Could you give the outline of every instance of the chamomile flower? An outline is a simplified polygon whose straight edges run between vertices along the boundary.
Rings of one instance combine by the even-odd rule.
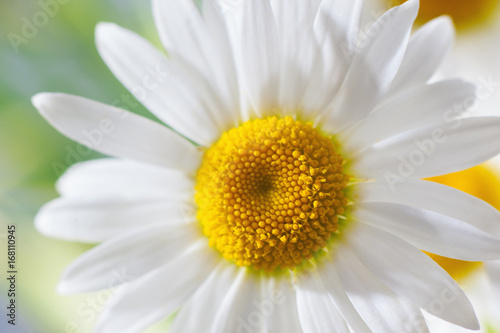
[[[58,290],[69,293],[97,290],[128,282],[103,313],[96,332],[138,332],[178,310],[172,332],[427,332],[422,310],[465,328],[479,328],[471,303],[453,279],[421,250],[462,260],[481,261],[500,259],[500,240],[493,235],[500,214],[488,204],[462,192],[420,178],[436,176],[472,167],[500,153],[499,117],[463,118],[470,100],[474,100],[475,86],[457,79],[427,84],[452,40],[453,29],[449,20],[440,18],[425,25],[410,38],[411,27],[418,11],[418,1],[412,0],[387,12],[360,38],[361,1],[325,0],[243,0],[222,9],[215,0],[203,1],[202,15],[191,0],[154,0],[153,5],[157,27],[169,58],[132,32],[108,23],[97,27],[97,47],[105,62],[123,84],[168,127],[117,108],[71,95],[43,93],[34,97],[33,103],[54,127],[75,141],[115,158],[84,162],[70,169],[56,184],[61,196],[42,208],[36,218],[36,227],[44,234],[62,239],[100,244],[77,259],[65,272]]]

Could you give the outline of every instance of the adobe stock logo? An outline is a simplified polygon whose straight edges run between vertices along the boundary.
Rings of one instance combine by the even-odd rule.
[[[22,24],[21,31],[21,35],[10,31],[7,35],[9,41],[15,53],[19,53],[19,49],[20,45],[29,43],[29,41],[35,38],[38,34],[40,29],[44,27],[49,23],[50,19],[55,17],[59,12],[61,5],[66,4],[72,0],[42,0],[38,2],[40,9],[29,18],[24,16],[21,19]]]
[[[261,328],[265,323],[267,318],[271,317],[274,314],[276,307],[286,302],[286,298],[282,290],[274,290],[271,294],[269,299],[264,299],[260,301],[254,301],[253,304],[256,310],[249,313],[246,319],[239,317],[237,319],[238,324],[237,329],[237,333],[250,333],[259,332],[262,330],[258,328]]]

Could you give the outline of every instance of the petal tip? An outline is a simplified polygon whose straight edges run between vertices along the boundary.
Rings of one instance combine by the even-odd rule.
[[[443,15],[436,18],[431,22],[434,22],[438,27],[439,25],[439,29],[446,33],[446,34],[450,36],[450,38],[454,39],[455,35],[455,27],[453,21],[453,20],[450,16],[446,15]]]
[[[57,109],[57,103],[61,101],[63,98],[69,95],[62,93],[51,93],[45,92],[43,93],[39,93],[33,96],[31,99],[33,105],[40,113],[40,114],[46,118],[48,117],[50,113]]]
[[[50,103],[51,102],[49,102],[53,94],[51,93],[38,93],[31,98],[31,101],[34,107],[38,109],[41,113],[43,109],[44,109],[46,105]]]
[[[72,293],[68,285],[68,284],[61,280],[62,281],[59,281],[55,288],[57,293],[61,295],[67,295]]]
[[[34,220],[34,226],[36,230],[40,233],[45,236],[49,236],[50,238],[50,234],[48,231],[49,228],[47,226],[47,221],[44,207],[42,207],[35,217]]]
[[[116,24],[111,22],[106,22],[102,21],[104,22],[98,22],[95,28],[96,37],[97,36],[101,35],[104,33],[111,30],[117,29],[120,27]]]

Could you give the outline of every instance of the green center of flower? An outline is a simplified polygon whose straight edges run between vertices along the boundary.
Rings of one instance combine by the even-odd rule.
[[[499,0],[420,0],[420,7],[419,14],[417,19],[420,23],[424,23],[432,19],[442,15],[447,15],[451,16],[455,24],[459,28],[466,28],[478,25],[482,23],[487,22],[494,16],[500,2]],[[394,0],[394,4],[399,5],[407,0]]]
[[[210,240],[210,245],[217,249],[224,257],[240,266],[250,266],[268,271],[278,268],[294,268],[305,260],[312,258],[315,252],[325,247],[332,235],[339,232],[339,219],[348,203],[344,193],[349,177],[344,174],[342,157],[337,153],[332,138],[323,135],[309,123],[297,121],[290,117],[283,118],[269,117],[246,122],[239,127],[225,132],[215,144],[205,152],[202,164],[198,172],[195,199],[198,206],[198,218],[205,234]]]

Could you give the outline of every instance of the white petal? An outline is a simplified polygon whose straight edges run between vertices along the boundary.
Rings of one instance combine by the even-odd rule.
[[[205,19],[207,28],[212,38],[217,49],[217,60],[222,62],[224,69],[216,73],[212,73],[207,77],[209,85],[213,85],[214,76],[224,75],[220,80],[222,81],[221,86],[215,91],[223,100],[229,109],[228,110],[233,120],[233,125],[237,125],[240,120],[238,116],[239,104],[239,85],[237,77],[236,66],[234,56],[234,51],[230,42],[228,22],[226,20],[217,0],[207,0],[202,2],[204,19]]]
[[[208,145],[216,139],[227,124],[231,122],[230,115],[223,113],[225,109],[210,99],[215,94],[207,92],[207,88],[195,86],[202,79],[196,78],[190,80],[170,61],[158,50],[143,38],[130,31],[111,23],[102,23],[97,26],[96,33],[96,41],[98,50],[102,58],[114,74],[135,97],[164,122],[187,137],[203,145]]]
[[[481,163],[493,157],[500,152],[500,140],[498,140],[498,134],[500,130],[500,117],[475,117],[464,119],[456,119],[445,123],[412,130],[376,143],[369,148],[360,152],[354,159],[352,172],[358,177],[369,179],[384,178],[391,177],[403,180],[407,178],[426,178],[454,172],[466,169]]]
[[[86,252],[67,267],[58,286],[58,291],[62,293],[75,293],[101,290],[132,281],[155,269],[168,263],[177,258],[202,236],[199,226],[194,224],[170,226],[165,224],[160,224],[134,231],[112,239]]]
[[[233,281],[228,282],[228,289],[222,302],[217,308],[217,314],[213,324],[209,321],[204,330],[212,333],[257,332],[279,332],[302,333],[298,319],[295,296],[295,292],[291,284],[289,276],[279,276],[275,277],[261,276],[249,271],[245,268],[239,268],[237,275],[232,277]]]
[[[386,202],[407,205],[439,213],[466,222],[479,229],[496,237],[500,238],[500,212],[495,208],[484,201],[466,193],[448,186],[429,181],[414,179],[406,179],[405,181],[397,184],[381,181],[361,183],[357,184],[355,189],[356,197],[355,202]]]
[[[355,232],[350,237],[349,244],[356,255],[367,268],[388,287],[430,313],[449,322],[471,329],[479,329],[479,324],[475,315],[472,305],[463,291],[451,277],[431,259],[421,251],[405,242],[399,238],[379,229],[364,225],[359,225]]]
[[[213,333],[228,333],[249,331],[257,333],[264,332],[266,317],[270,314],[267,314],[268,309],[264,309],[265,313],[258,307],[263,300],[260,286],[261,276],[248,271],[246,268],[240,268],[238,274],[222,304],[210,332]]]
[[[360,17],[362,4],[362,0],[355,0],[347,2],[340,0],[326,0],[321,2],[314,24],[314,32],[317,42],[320,47],[320,57],[315,60],[316,65],[311,71],[309,88],[305,91],[303,101],[304,109],[303,111],[308,119],[315,119],[321,111],[325,109],[332,101],[336,95],[345,77],[352,59],[358,41]],[[308,47],[306,45],[298,47]],[[321,94],[317,93],[321,90]]]
[[[313,23],[316,13],[315,3],[310,0],[300,1],[291,6],[288,0],[274,0],[271,1],[276,19],[278,34],[280,57],[280,77],[279,104],[282,112],[286,114],[295,113],[301,108],[303,97],[309,85],[316,75],[325,70],[324,66],[321,66],[320,50],[313,34]],[[317,99],[317,90],[314,93]]]
[[[493,288],[494,295],[496,300],[500,299],[500,261],[492,261],[494,262],[489,262],[485,263],[485,267],[488,275],[488,278]],[[497,305],[498,308],[500,308],[500,305]]]
[[[242,110],[246,121],[254,112],[259,118],[267,115],[278,105],[279,91],[279,75],[278,42],[276,24],[273,15],[269,0],[253,0],[251,1],[243,1],[241,11],[241,34],[238,49],[240,54],[236,55],[241,58],[242,73],[247,95],[251,104],[246,109]]]
[[[189,142],[167,128],[155,122],[124,110],[76,96],[61,94],[44,93],[33,96],[33,103],[44,117],[58,130],[63,134],[85,146],[103,153],[118,157],[126,158],[165,167],[194,172],[199,165],[201,158],[201,153]]]
[[[237,271],[236,266],[226,261],[221,261],[207,279],[192,296],[188,302],[182,306],[179,312],[176,316],[170,332],[174,333],[197,332],[205,332],[210,331],[210,327],[212,326],[223,301],[228,293],[230,288],[237,276]]]
[[[454,25],[449,17],[444,16],[435,19],[429,22],[416,31],[410,40],[401,66],[392,84],[389,94],[395,93],[398,90],[417,84],[423,83],[430,79],[444,59],[451,48],[454,38]]]
[[[194,180],[181,171],[162,168],[150,165],[127,160],[117,159],[99,159],[79,163],[74,165],[63,174],[59,179],[56,185],[58,192],[63,196],[106,195],[134,195],[149,196],[157,194],[163,197],[170,197],[179,201],[188,201],[192,199],[194,195]]]
[[[345,140],[343,147],[349,153],[371,146],[375,143],[406,131],[435,124],[443,123],[445,120],[443,115],[467,99],[475,100],[476,87],[472,84],[461,80],[448,80],[429,85],[421,85],[401,92],[385,102],[377,106],[371,114],[356,125]],[[452,116],[457,117],[462,116],[458,112]],[[467,110],[463,108],[461,111],[464,115]]]
[[[356,218],[363,222],[385,230],[402,238],[419,249],[447,257],[469,261],[480,261],[500,259],[500,240],[464,222],[442,214],[405,205],[389,203],[371,202],[357,204]]]
[[[215,50],[213,45],[210,44],[212,40],[206,25],[194,1],[188,0],[153,0],[153,12],[155,16],[155,22],[162,41],[169,55],[177,61],[196,66],[198,70],[203,71],[203,65],[209,65],[213,60]]]
[[[264,290],[264,294],[272,295],[271,300],[274,304],[274,313],[267,319],[265,332],[275,333],[279,332],[296,333],[302,333],[297,307],[296,292],[291,282],[291,277],[284,275],[261,280]]]
[[[318,13],[314,28],[319,41],[324,41],[328,38],[337,42],[335,46],[341,49],[345,58],[345,62],[349,63],[354,54],[358,42],[360,19],[363,0],[353,0],[348,2],[341,0],[323,0],[318,10]]]
[[[332,132],[337,132],[363,118],[367,115],[386,92],[398,70],[404,56],[412,25],[418,11],[418,0],[409,0],[403,4],[388,11],[373,25],[358,45],[348,73],[340,90],[337,97],[327,109],[320,121],[324,126],[325,130]],[[359,98],[361,92],[364,98]]]
[[[335,262],[332,260],[327,262],[323,262],[319,265],[318,270],[327,292],[334,302],[342,315],[353,332],[360,333],[370,333],[371,331],[352,304],[342,286],[342,284],[335,268]]]
[[[297,303],[299,316],[301,325],[304,331],[310,333],[321,333],[330,331],[334,328],[337,333],[345,332],[349,333],[349,329],[334,303],[327,293],[320,276],[315,271],[307,275],[304,273],[300,278],[297,288]]]
[[[210,113],[219,126],[226,129],[230,125],[234,126],[238,121],[237,113],[239,105],[238,92],[238,83],[236,79],[232,53],[228,39],[227,32],[217,7],[213,4],[203,4],[206,11],[207,21],[206,23],[193,0],[154,0],[153,5],[153,12],[155,20],[162,42],[170,56],[180,68],[182,73],[188,77],[196,90],[202,94],[204,101],[208,106],[205,111]],[[212,2],[215,0],[206,0]]]
[[[428,332],[425,320],[417,307],[408,303],[401,299],[393,292],[382,284],[359,260],[348,247],[344,246],[336,249],[336,269],[344,287],[349,297],[356,308],[374,333],[401,332]]]
[[[189,202],[184,203],[159,196],[144,197],[136,198],[128,196],[99,196],[89,197],[82,197],[58,198],[43,206],[35,218],[35,226],[39,232],[47,236],[72,241],[91,243],[98,243],[145,226],[161,223],[170,225],[192,223],[195,209]]]
[[[127,285],[124,290],[113,299],[103,312],[96,329],[96,333],[118,332],[129,333],[141,331],[156,322],[168,316],[196,291],[216,265],[217,257],[209,246],[207,240],[203,239],[196,244],[186,253],[170,263],[154,271]]]

